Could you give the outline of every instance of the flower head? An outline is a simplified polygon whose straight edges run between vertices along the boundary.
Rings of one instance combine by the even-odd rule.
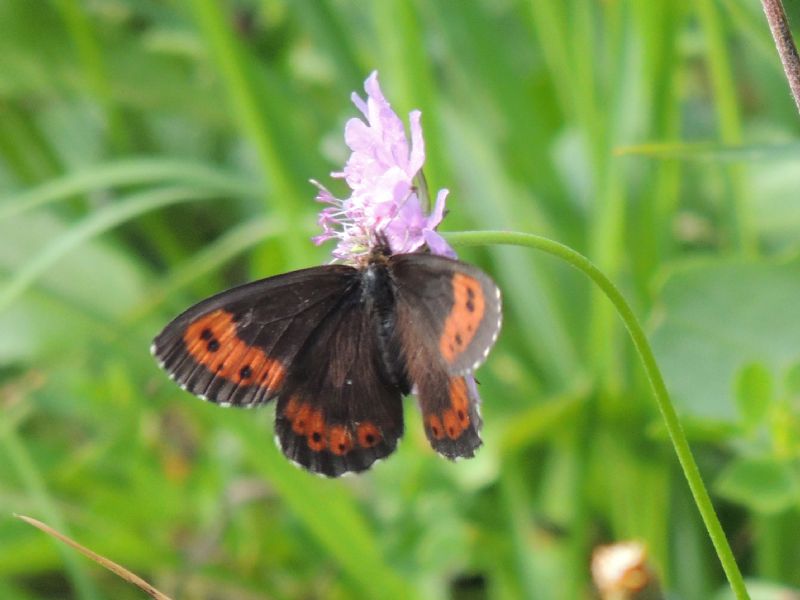
[[[330,239],[338,239],[337,247],[332,251],[335,258],[357,263],[382,243],[387,243],[392,254],[412,252],[426,244],[433,254],[456,256],[449,245],[435,230],[443,218],[447,189],[439,190],[432,210],[429,215],[420,197],[420,185],[424,185],[421,170],[425,157],[419,110],[409,114],[411,140],[409,144],[403,123],[382,94],[375,71],[365,80],[366,102],[354,92],[351,99],[367,121],[352,117],[345,126],[345,141],[352,152],[342,172],[331,173],[333,177],[344,179],[352,192],[348,198],[339,199],[318,182],[313,182],[319,189],[317,200],[329,205],[321,211],[318,221],[324,232],[313,239],[318,245]]]

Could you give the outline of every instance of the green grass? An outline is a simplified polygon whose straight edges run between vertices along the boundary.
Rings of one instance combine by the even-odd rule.
[[[4,598],[139,598],[140,592],[11,515],[30,513],[179,598],[530,598],[560,600],[590,597],[590,553],[599,545],[636,538],[646,543],[651,564],[671,598],[731,598],[724,573],[669,441],[645,372],[615,310],[598,288],[567,265],[527,249],[493,244],[458,248],[463,258],[484,267],[504,290],[506,323],[497,347],[480,373],[485,445],[474,460],[449,463],[429,450],[414,401],[406,402],[407,435],[395,455],[364,475],[331,481],[313,477],[288,465],[272,442],[272,408],[238,413],[203,403],[178,390],[158,369],[147,351],[152,336],[181,309],[229,285],[328,261],[328,249],[312,246],[316,205],[310,177],[341,190],[327,175],[344,161],[343,124],[357,113],[348,98],[373,68],[398,114],[422,109],[429,185],[452,190],[444,230],[511,230],[543,235],[583,253],[613,281],[644,328],[724,531],[754,599],[800,587],[800,336],[795,315],[800,289],[800,124],[762,15],[744,0],[494,1],[299,2],[103,0],[0,3],[0,412],[0,594]]]

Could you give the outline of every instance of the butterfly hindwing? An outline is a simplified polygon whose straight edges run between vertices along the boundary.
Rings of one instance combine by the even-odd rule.
[[[153,341],[152,352],[171,377],[189,392],[220,404],[249,407],[264,403],[281,392],[293,367],[295,357],[315,329],[358,283],[358,270],[340,265],[329,265],[297,271],[258,281],[225,291],[190,308],[171,322]]]
[[[437,373],[431,371],[417,385],[417,392],[426,435],[432,447],[440,454],[450,459],[474,457],[475,451],[482,443],[479,433],[482,423],[479,411],[478,396],[473,376],[449,376],[444,370]]]
[[[278,401],[275,430],[280,447],[287,457],[310,471],[333,477],[349,472],[358,472],[369,468],[373,462],[393,452],[403,432],[402,397],[400,388],[388,380],[381,365],[374,317],[365,308],[359,294],[354,293],[343,300],[334,312],[319,327],[295,360],[295,369]]]

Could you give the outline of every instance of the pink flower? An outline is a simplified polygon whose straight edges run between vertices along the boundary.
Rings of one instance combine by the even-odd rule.
[[[342,172],[331,173],[333,177],[344,179],[352,191],[348,199],[335,198],[322,184],[312,181],[319,189],[316,200],[329,205],[320,212],[318,222],[324,232],[313,240],[318,244],[337,238],[337,247],[332,251],[335,258],[354,263],[361,262],[378,244],[387,243],[392,254],[413,252],[426,245],[432,253],[454,257],[455,253],[443,238],[435,231],[443,218],[447,189],[438,190],[432,212],[428,215],[420,198],[421,170],[425,156],[419,110],[409,113],[411,143],[407,137],[403,123],[381,93],[376,71],[365,80],[366,102],[353,92],[352,99],[367,121],[352,117],[345,126],[345,140],[352,152]]]

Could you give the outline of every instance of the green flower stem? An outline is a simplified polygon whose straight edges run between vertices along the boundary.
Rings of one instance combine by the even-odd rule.
[[[603,292],[613,304],[629,333],[647,374],[675,451],[697,506],[730,585],[737,600],[750,599],[743,579],[705,486],[685,435],[647,338],[639,322],[624,297],[614,284],[587,258],[569,247],[549,239],[535,235],[516,232],[482,231],[446,233],[447,240],[458,246],[499,244],[524,246],[537,249],[560,258],[589,277]]]

